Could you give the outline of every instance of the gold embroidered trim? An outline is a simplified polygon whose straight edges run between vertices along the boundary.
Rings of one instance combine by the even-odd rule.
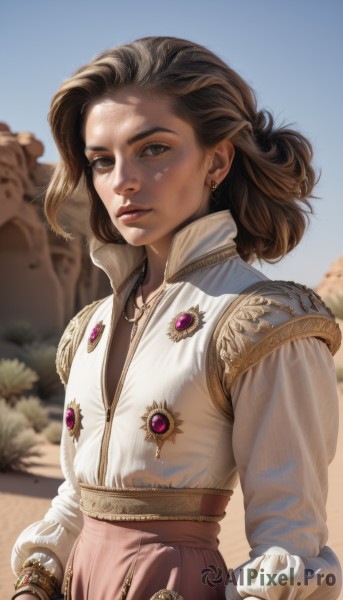
[[[56,370],[63,384],[66,385],[69,377],[71,366],[74,356],[83,336],[88,323],[94,313],[97,309],[107,298],[98,300],[89,305],[85,306],[69,323],[64,332],[61,338],[57,349],[56,362]]]
[[[184,600],[184,599],[181,595],[176,592],[171,590],[164,589],[157,592],[152,596],[150,600]]]
[[[227,308],[217,325],[208,348],[207,363],[207,379],[213,400],[219,409],[227,415],[232,416],[232,410],[229,400],[231,386],[238,377],[286,342],[313,336],[322,339],[327,345],[333,355],[340,347],[341,333],[331,311],[314,291],[294,282],[268,281],[254,284],[242,292]]]
[[[187,265],[178,271],[173,275],[165,279],[169,283],[173,283],[181,279],[186,275],[196,270],[209,267],[231,258],[239,255],[234,244],[221,250],[217,250]]]
[[[138,550],[133,559],[131,563],[125,578],[124,583],[122,587],[119,600],[126,600],[130,590],[132,584],[133,578],[134,573],[138,557],[140,550],[141,542],[140,542]]]
[[[65,581],[64,586],[64,600],[72,600],[71,596],[71,592],[73,575],[73,567],[75,554],[79,541],[80,537],[78,537],[75,542],[69,557],[67,564]]]
[[[218,490],[198,488],[187,489],[183,488],[133,488],[117,489],[80,483],[81,492],[80,507],[85,515],[102,520],[115,521],[141,521],[164,520],[188,520],[218,522],[225,516],[225,512],[217,515],[207,515],[201,514],[201,507],[204,495],[225,497],[228,502],[233,492],[233,490]]]

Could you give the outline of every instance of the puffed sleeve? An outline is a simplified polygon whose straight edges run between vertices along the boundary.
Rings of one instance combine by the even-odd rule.
[[[327,468],[335,453],[338,429],[338,403],[334,362],[324,342],[312,337],[284,344],[236,379],[231,388],[231,396],[234,415],[233,448],[244,497],[246,535],[251,548],[250,559],[229,575],[226,588],[226,600],[248,599],[289,600],[293,599],[332,600],[339,598],[341,587],[341,569],[335,553],[326,545],[328,537],[325,508],[328,489]]]
[[[52,501],[50,508],[42,520],[32,524],[21,533],[14,546],[12,553],[12,568],[15,574],[18,575],[24,562],[28,559],[40,560],[43,566],[49,570],[61,584],[63,578],[64,570],[72,547],[82,527],[82,514],[79,507],[79,499],[80,495],[78,483],[74,475],[73,466],[75,448],[66,428],[64,428],[61,443],[61,465],[65,480],[58,490],[58,494]]]

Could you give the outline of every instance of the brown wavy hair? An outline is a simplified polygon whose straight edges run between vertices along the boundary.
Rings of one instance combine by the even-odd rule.
[[[55,232],[66,235],[57,219],[58,210],[62,202],[68,198],[83,179],[88,190],[91,206],[90,222],[93,233],[100,240],[106,242],[124,242],[112,223],[104,206],[95,190],[85,157],[82,130],[84,115],[89,104],[108,95],[120,87],[131,85],[160,94],[171,100],[173,111],[192,125],[199,143],[204,148],[210,148],[223,139],[230,139],[235,148],[235,157],[230,171],[215,193],[211,205],[211,212],[230,208],[238,227],[237,249],[244,260],[258,259],[275,260],[283,256],[297,245],[305,230],[308,215],[312,210],[309,200],[315,183],[315,174],[311,165],[312,149],[310,142],[303,135],[288,127],[275,127],[270,111],[257,110],[256,96],[250,86],[233,70],[218,57],[206,48],[186,40],[172,37],[146,37],[104,52],[65,81],[53,98],[49,118],[53,135],[61,157],[48,188],[45,200],[45,214]]]

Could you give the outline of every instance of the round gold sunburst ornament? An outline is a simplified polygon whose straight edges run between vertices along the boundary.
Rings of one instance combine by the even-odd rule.
[[[78,441],[82,427],[82,416],[80,406],[74,399],[73,401],[69,402],[66,409],[65,420],[66,425],[70,436],[76,441]]]
[[[178,342],[185,338],[189,337],[195,332],[203,326],[203,317],[206,312],[199,310],[199,304],[190,308],[186,311],[181,312],[172,319],[169,325],[168,334],[169,338],[174,342]]]
[[[146,411],[141,418],[144,422],[141,428],[146,431],[145,440],[156,444],[156,452],[155,457],[160,459],[160,453],[164,442],[168,440],[175,444],[176,434],[183,432],[179,428],[183,421],[179,419],[179,413],[173,413],[168,409],[166,401],[158,404],[155,400],[152,405],[146,407]]]

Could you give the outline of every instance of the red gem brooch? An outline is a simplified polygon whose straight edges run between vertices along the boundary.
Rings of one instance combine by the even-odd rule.
[[[156,444],[156,451],[155,458],[160,458],[160,453],[164,442],[168,440],[175,444],[176,434],[183,432],[179,428],[183,421],[179,419],[179,413],[172,414],[165,401],[159,404],[154,401],[152,405],[146,407],[146,412],[141,418],[144,422],[141,428],[146,431],[145,440]]]
[[[102,336],[105,326],[102,320],[101,320],[94,326],[90,334],[88,339],[87,350],[88,352],[92,352],[95,349],[99,342]]]
[[[82,423],[81,422],[83,418],[81,414],[80,405],[74,400],[68,404],[66,410],[65,421],[69,434],[74,440],[78,441],[82,427]]]
[[[205,313],[204,311],[200,311],[199,305],[187,309],[189,310],[180,313],[173,318],[169,324],[168,335],[172,341],[177,342],[181,340],[191,336],[192,334],[203,326],[203,317]]]

